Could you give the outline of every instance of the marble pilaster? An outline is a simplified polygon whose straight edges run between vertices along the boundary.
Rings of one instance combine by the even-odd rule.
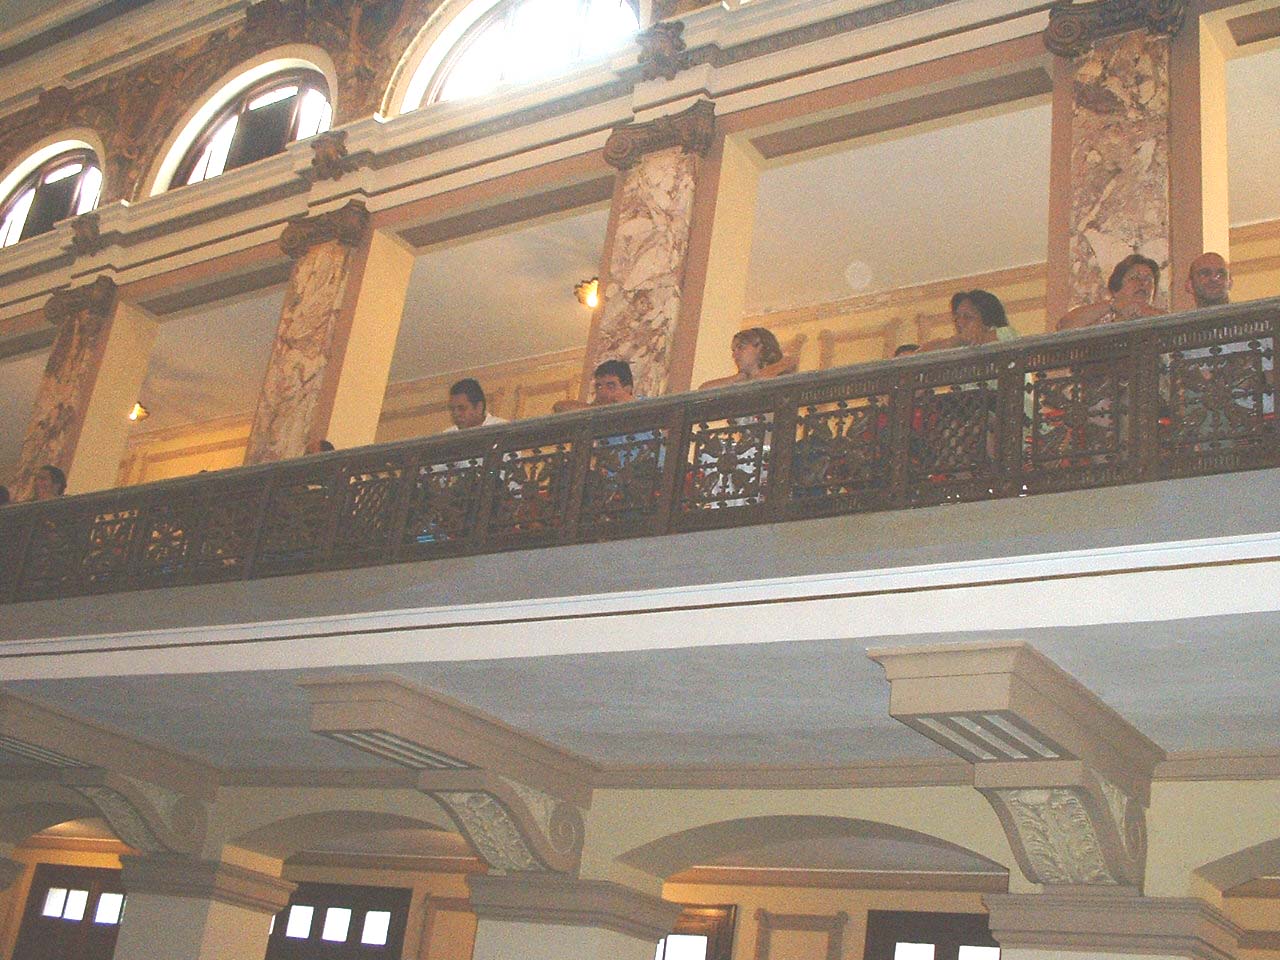
[[[155,320],[135,306],[122,301],[113,280],[102,275],[89,284],[57,292],[46,304],[45,317],[57,330],[19,459],[15,496],[19,500],[29,497],[35,473],[46,464],[57,466],[67,474],[70,494],[113,486],[127,441],[127,414],[137,397],[145,373],[156,328]]]
[[[246,464],[275,461],[301,455],[310,439],[323,439],[327,411],[322,408],[339,338],[343,309],[357,259],[368,233],[368,215],[362,205],[351,204],[335,211],[290,223],[281,238],[281,247],[294,261],[279,326],[251,428],[245,459]]]
[[[1074,62],[1072,73],[1069,252],[1070,304],[1092,302],[1105,297],[1107,279],[1115,263],[1135,251],[1153,259],[1166,272],[1169,261],[1169,38],[1134,30],[1101,40]],[[1162,290],[1157,293],[1156,304],[1167,306],[1167,280],[1162,280]]]
[[[627,124],[617,128],[605,147],[605,160],[619,170],[610,219],[608,250],[602,284],[603,295],[588,344],[585,378],[603,360],[617,358],[631,363],[637,395],[652,396],[667,392],[677,325],[682,322],[683,284],[694,210],[694,199],[705,157],[714,136],[713,104],[702,100],[683,113],[642,124]]]

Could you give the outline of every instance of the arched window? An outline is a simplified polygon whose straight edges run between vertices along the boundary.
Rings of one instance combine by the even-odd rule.
[[[174,186],[196,183],[216,177],[224,172],[282,152],[288,143],[314,136],[330,128],[331,110],[326,81],[314,71],[291,71],[276,74],[242,91],[217,114],[186,153],[170,183]]]
[[[498,0],[476,0],[472,7],[460,13],[458,19],[474,20],[454,43],[447,28],[437,42],[447,48],[442,54],[429,51],[410,83],[403,108],[407,111],[429,102],[460,100],[484,95],[504,86],[529,83],[565,74],[578,65],[603,58],[628,44],[638,31],[638,19],[633,0]],[[476,7],[490,8],[476,18],[472,11]]]
[[[91,211],[96,208],[101,192],[103,178],[96,156],[89,149],[75,149],[61,152],[41,162],[10,191],[0,208],[0,248],[49,231],[58,221]]]

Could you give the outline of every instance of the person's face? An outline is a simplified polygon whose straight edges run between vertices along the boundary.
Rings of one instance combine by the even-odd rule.
[[[629,386],[624,386],[617,375],[610,374],[594,377],[594,405],[605,405],[627,401],[633,399],[633,388]]]
[[[994,334],[983,323],[981,314],[977,307],[968,299],[963,299],[957,305],[952,314],[953,322],[958,336],[968,344],[978,344],[986,342],[994,338]]]
[[[53,479],[46,471],[42,470],[36,473],[34,484],[34,498],[39,501],[57,498],[58,494]]]
[[[748,375],[755,373],[761,368],[762,345],[747,338],[737,338],[731,342],[731,355],[736,367],[739,372]]]
[[[1194,296],[1197,306],[1208,306],[1228,303],[1231,280],[1228,264],[1219,254],[1204,254],[1194,260],[1189,271],[1188,289]]]
[[[464,429],[480,426],[485,418],[485,405],[482,401],[473,403],[465,394],[454,394],[449,396],[448,406],[450,415],[454,425],[459,429]]]
[[[1116,295],[1116,299],[1129,303],[1141,303],[1148,304],[1152,301],[1155,291],[1156,284],[1155,277],[1150,268],[1144,264],[1138,263],[1129,267],[1123,277],[1120,289]]]

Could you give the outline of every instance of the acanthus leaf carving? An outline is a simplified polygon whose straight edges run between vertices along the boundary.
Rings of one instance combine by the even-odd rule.
[[[503,872],[537,870],[541,867],[516,826],[508,810],[490,793],[483,791],[448,791],[433,794],[446,808],[464,834],[492,869]]]
[[[681,113],[642,123],[628,122],[617,126],[606,142],[604,149],[604,160],[618,170],[626,170],[633,166],[646,154],[672,147],[680,147],[686,152],[705,157],[711,148],[715,135],[714,102],[701,99]]]
[[[192,798],[148,782],[94,768],[70,768],[60,772],[61,781],[91,802],[124,843],[144,853],[189,853],[198,850],[203,839],[206,820],[203,806]]]
[[[1136,29],[1145,29],[1153,35],[1175,36],[1183,25],[1186,15],[1186,0],[1088,0],[1084,2],[1061,0],[1050,8],[1050,22],[1043,35],[1045,46],[1052,53],[1067,58],[1079,57],[1090,49],[1095,42],[1106,37]]]

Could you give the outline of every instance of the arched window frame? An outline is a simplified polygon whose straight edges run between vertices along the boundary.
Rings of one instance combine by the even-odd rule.
[[[436,22],[430,22],[419,37],[426,42],[416,46],[421,52],[409,59],[408,80],[402,95],[388,94],[389,108],[399,113],[406,113],[437,102],[452,70],[467,54],[476,41],[496,22],[509,17],[531,0],[473,0],[442,8],[440,12],[444,16]],[[598,57],[594,54],[582,55],[581,51],[559,71],[552,71],[532,82],[554,79],[616,53],[621,47],[601,50]],[[621,0],[632,11],[639,31],[640,9],[638,0]],[[579,14],[583,16],[593,0],[578,0]],[[510,90],[514,84],[502,80],[496,90]]]
[[[211,118],[188,148],[169,181],[167,189],[190,185],[192,172],[204,157],[206,150],[222,130],[225,123],[234,117],[237,121],[236,134],[243,128],[240,122],[255,101],[273,91],[296,85],[299,91],[295,95],[285,139],[279,148],[230,166],[225,165],[226,156],[236,144],[234,133],[224,153],[224,163],[214,175],[197,178],[196,183],[215,178],[226,172],[282,152],[291,143],[329,130],[332,117],[332,98],[326,78],[317,70],[306,68],[292,68],[271,74],[237,92]],[[319,92],[325,99],[325,110],[316,130],[299,137],[299,126],[304,98],[311,91]]]
[[[101,163],[96,152],[87,145],[75,143],[54,151],[28,168],[7,192],[0,204],[0,248],[11,246],[21,241],[50,232],[55,223],[96,209],[101,198],[104,181]],[[78,164],[80,169],[53,182],[69,184],[71,188],[65,199],[57,205],[54,212],[47,212],[37,221],[44,225],[32,232],[31,210],[37,209],[43,187],[52,185],[46,181],[51,175]],[[19,224],[14,222],[14,215],[22,207]],[[27,167],[30,158],[18,167]],[[65,185],[60,192],[66,192]]]

